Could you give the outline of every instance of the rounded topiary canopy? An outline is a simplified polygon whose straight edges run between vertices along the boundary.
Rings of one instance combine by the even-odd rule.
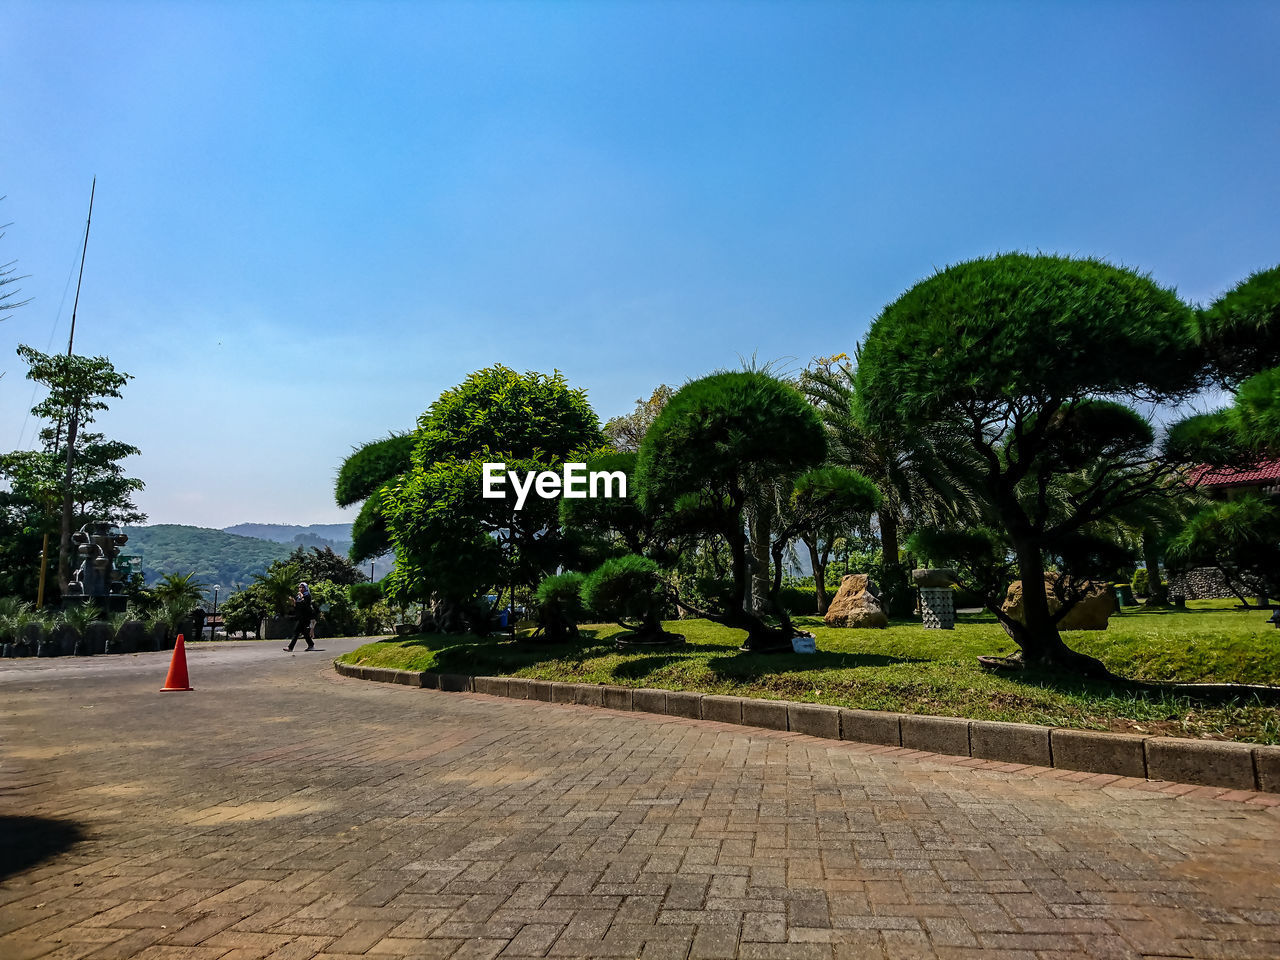
[[[1191,348],[1192,311],[1176,295],[1135,272],[1096,260],[1042,255],[1005,254],[954,265],[916,284],[884,309],[871,328],[861,350],[855,387],[859,403],[870,422],[924,422],[960,406],[981,420],[985,410],[1025,398],[1052,400],[1114,395],[1182,395],[1195,389],[1201,362]]]
[[[571,388],[559,371],[549,375],[533,372],[521,374],[500,364],[472,373],[463,383],[444,392],[419,420],[414,457],[426,464],[452,456],[464,460],[485,450],[510,458],[561,460],[575,451],[598,447],[602,438],[598,421],[583,390]]]
[[[1215,374],[1221,381],[1233,386],[1264,369],[1280,365],[1280,265],[1251,275],[1199,314],[1196,319],[1197,342],[1206,352],[1213,365]]]
[[[823,461],[828,446],[818,414],[796,389],[761,371],[715,373],[689,383],[673,395],[647,432],[637,458],[636,483],[640,506],[651,513],[672,507],[681,496],[705,491],[717,496],[727,495],[751,479],[802,470]]]
[[[339,506],[346,507],[367,499],[384,483],[409,469],[415,439],[410,434],[394,434],[389,437],[362,445],[346,458],[339,471],[335,486],[335,498]]]

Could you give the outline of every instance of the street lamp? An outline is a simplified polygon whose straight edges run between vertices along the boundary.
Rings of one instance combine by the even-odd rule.
[[[216,640],[216,623],[219,589],[219,585],[215,584],[214,588],[213,611],[210,621],[210,641]]]

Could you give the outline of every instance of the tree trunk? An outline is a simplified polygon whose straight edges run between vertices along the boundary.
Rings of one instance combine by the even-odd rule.
[[[770,547],[771,541],[772,512],[767,505],[760,504],[749,512],[749,521],[751,570],[750,577],[750,595],[744,610],[756,616],[765,616],[772,612],[770,603],[771,579]]]
[[[1168,603],[1167,588],[1160,578],[1159,565],[1159,552],[1157,548],[1157,537],[1153,530],[1148,529],[1143,531],[1142,544],[1143,558],[1148,577],[1148,604],[1163,606]]]
[[[1022,587],[1024,629],[1015,631],[1014,639],[1021,649],[1020,659],[1026,666],[1054,670],[1061,670],[1091,676],[1106,676],[1110,674],[1099,660],[1071,650],[1063,643],[1055,621],[1049,611],[1043,556],[1038,544],[1027,540],[1014,541]]]
[[[66,597],[71,574],[70,567],[73,504],[72,482],[76,436],[78,431],[78,421],[79,409],[77,405],[72,415],[68,430],[68,446],[67,450],[58,562],[58,577],[61,596]]]
[[[878,520],[881,534],[882,562],[885,566],[897,565],[899,561],[899,524],[898,517],[891,511],[886,509],[878,512]]]
[[[815,543],[808,539],[803,540],[808,549],[811,561],[817,605],[818,616],[824,616],[829,606],[829,599],[826,592],[825,583],[826,562],[823,561]]]

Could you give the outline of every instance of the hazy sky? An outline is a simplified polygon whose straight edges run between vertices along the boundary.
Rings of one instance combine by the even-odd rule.
[[[329,522],[353,518],[331,501],[336,467],[354,445],[411,426],[441,391],[495,361],[523,370],[561,370],[604,418],[628,411],[637,397],[751,356],[803,366],[813,355],[850,351],[883,305],[941,265],[1013,248],[1099,256],[1142,269],[1192,300],[1205,301],[1280,257],[1280,4],[1211,3],[248,3],[7,2],[0,17],[0,224],[0,262],[16,258],[30,303],[0,327],[0,450],[33,444],[32,387],[13,348],[64,349],[91,178],[99,180],[77,327],[76,352],[104,354],[136,378],[99,425],[144,450],[130,468],[148,484],[139,501],[154,523]]]

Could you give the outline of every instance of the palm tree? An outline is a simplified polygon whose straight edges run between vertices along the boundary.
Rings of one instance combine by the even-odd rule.
[[[163,575],[160,581],[151,588],[151,592],[157,601],[164,607],[179,607],[189,611],[203,601],[208,585],[195,580],[195,572],[184,574],[171,573]]]
[[[862,415],[854,386],[856,366],[845,354],[819,359],[801,374],[800,387],[819,413],[828,432],[831,462],[854,469],[872,480],[883,497],[875,514],[882,550],[882,584],[890,593],[889,602],[900,609],[906,595],[907,578],[899,562],[900,538],[917,523],[939,524],[976,515],[967,480],[971,455],[964,444],[940,427],[887,431],[870,429]]]

